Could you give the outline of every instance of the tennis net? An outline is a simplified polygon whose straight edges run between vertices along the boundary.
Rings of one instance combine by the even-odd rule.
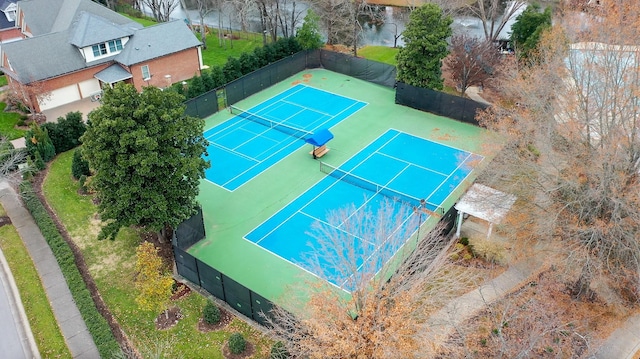
[[[232,114],[251,121],[262,125],[279,131],[286,134],[297,138],[304,139],[310,136],[314,134],[308,131],[279,122],[273,121],[265,118],[259,115],[251,113],[234,106],[230,106],[230,110]]]
[[[407,204],[417,209],[425,209],[439,215],[444,215],[445,212],[443,208],[437,205],[415,197],[389,188],[378,184],[328,164],[320,161],[320,171],[333,177],[353,185],[375,193],[383,195],[395,201],[399,201]]]

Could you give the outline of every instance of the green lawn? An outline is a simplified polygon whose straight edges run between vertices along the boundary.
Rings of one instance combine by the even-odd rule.
[[[382,46],[366,46],[358,50],[358,55],[367,59],[385,63],[393,65],[397,65],[395,57],[399,49],[390,47]]]
[[[71,356],[54,316],[34,265],[15,228],[11,225],[0,226],[0,245],[15,278],[30,326],[42,358],[70,358]],[[0,215],[5,212],[0,205]]]
[[[157,313],[141,311],[135,302],[134,274],[135,250],[140,241],[139,231],[131,229],[122,230],[114,241],[97,241],[96,237],[101,225],[95,216],[95,208],[88,196],[77,195],[77,186],[72,179],[70,173],[73,150],[60,155],[51,163],[48,175],[43,185],[47,200],[70,233],[74,241],[80,247],[91,272],[105,301],[126,333],[140,350],[151,349],[160,344],[170,347],[167,357],[193,357],[222,358],[220,347],[233,331],[241,331],[246,334],[251,342],[257,345],[258,351],[252,358],[267,358],[271,342],[250,326],[236,318],[226,329],[217,332],[201,333],[195,328],[205,302],[205,298],[195,293],[173,303],[181,308],[184,317],[174,328],[164,331],[156,331],[153,321]]]
[[[122,15],[136,22],[137,22],[145,27],[151,26],[157,24],[157,22],[151,19],[147,18],[140,18],[131,16],[124,13],[119,13]]]
[[[0,101],[0,135],[9,139],[9,140],[13,140],[24,136],[25,130],[17,129],[15,127],[19,120],[21,115],[17,113],[11,112],[3,112],[6,107],[6,103]]]
[[[7,75],[4,75],[0,76],[0,87],[2,86],[6,86],[8,83],[6,76]]]
[[[233,32],[233,36],[229,36],[221,41],[218,37],[218,33],[217,29],[210,29],[210,33],[207,34],[206,41],[207,49],[202,49],[203,64],[211,67],[224,65],[229,57],[233,57],[238,58],[243,52],[251,52],[257,47],[262,46],[263,40],[260,34],[241,32],[237,31]],[[125,14],[121,14],[139,23],[146,27],[158,23],[152,20],[133,17]],[[196,35],[200,38],[199,34]]]
[[[233,34],[234,40],[227,39],[219,40],[217,30],[215,30],[206,37],[207,50],[202,50],[203,63],[211,67],[224,65],[229,57],[239,58],[242,53],[247,52],[252,52],[254,49],[263,45],[263,40],[261,35],[250,33],[234,32]]]

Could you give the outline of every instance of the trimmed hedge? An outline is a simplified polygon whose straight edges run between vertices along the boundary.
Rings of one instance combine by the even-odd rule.
[[[73,177],[78,180],[83,176],[90,176],[91,172],[90,171],[89,163],[83,158],[80,148],[77,148],[74,152],[72,161],[71,172]]]
[[[213,325],[219,323],[221,319],[221,313],[219,309],[216,304],[209,300],[206,304],[203,311],[203,318],[206,323],[210,325]]]
[[[174,83],[171,88],[190,99],[217,88],[235,80],[242,76],[283,58],[290,56],[302,50],[302,47],[294,36],[286,38],[279,38],[276,42],[270,43],[262,47],[256,47],[252,53],[244,52],[239,58],[229,57],[226,63],[222,66],[216,66],[208,70],[203,70],[200,76],[196,76],[187,81],[188,83],[186,94],[182,82]]]
[[[59,265],[76,304],[92,336],[102,358],[110,358],[116,353],[120,352],[120,348],[105,318],[99,313],[82,277],[75,263],[73,253],[69,246],[59,232],[55,224],[48,214],[44,206],[36,195],[30,182],[25,181],[20,184],[20,191],[27,208],[31,213],[35,221],[52,251]]]
[[[57,122],[48,122],[43,124],[41,128],[46,129],[55,149],[55,154],[63,153],[80,145],[80,138],[86,130],[86,126],[83,120],[83,116],[81,112],[77,111],[68,113],[63,117],[58,117]]]
[[[231,335],[228,342],[229,349],[231,353],[235,354],[239,354],[243,352],[246,348],[246,340],[242,334],[237,332]]]

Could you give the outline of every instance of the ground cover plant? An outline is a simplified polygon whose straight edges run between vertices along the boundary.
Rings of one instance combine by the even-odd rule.
[[[17,127],[22,117],[19,113],[11,112],[4,112],[7,104],[3,102],[0,102],[0,136],[6,137],[7,139],[12,140],[19,138],[24,136],[26,129],[18,128]]]
[[[60,268],[75,302],[98,349],[101,356],[108,356],[118,351],[118,345],[105,318],[99,313],[95,304],[75,262],[73,252],[58,230],[58,229],[34,191],[31,183],[25,181],[20,184],[20,191],[26,206],[52,251]]]
[[[133,228],[123,228],[114,241],[97,241],[97,235],[100,230],[100,221],[95,217],[96,209],[91,197],[79,195],[77,183],[73,180],[70,172],[73,154],[73,150],[60,155],[51,162],[48,174],[43,184],[43,190],[49,203],[81,251],[103,299],[135,347],[142,352],[155,350],[162,347],[168,357],[193,357],[222,358],[222,347],[233,332],[240,332],[256,346],[256,351],[252,358],[267,358],[272,342],[246,323],[236,318],[222,330],[202,333],[197,330],[197,324],[202,316],[202,311],[207,299],[200,295],[192,294],[171,302],[180,308],[183,318],[171,329],[160,331],[156,330],[154,320],[160,313],[140,311],[135,299],[134,269],[136,248],[141,242],[141,232]]]
[[[20,274],[14,276],[27,317],[39,351],[42,357],[49,358],[57,358],[70,357],[71,355],[66,345],[55,318],[35,267],[14,226],[7,224],[0,227],[0,246],[6,258],[12,273]],[[6,215],[0,205],[0,218]]]

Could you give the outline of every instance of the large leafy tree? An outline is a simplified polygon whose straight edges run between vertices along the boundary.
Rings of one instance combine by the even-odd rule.
[[[297,32],[296,37],[303,49],[308,50],[320,48],[323,44],[322,37],[321,37],[319,24],[320,18],[312,9],[309,9],[303,23],[301,27]]]
[[[429,3],[418,8],[411,13],[409,21],[403,35],[406,44],[397,54],[398,79],[411,85],[439,90],[443,88],[443,83],[441,67],[442,61],[448,54],[448,47],[446,39],[452,35],[451,25],[452,21],[451,17],[443,15],[442,10],[437,5]]]
[[[534,4],[529,6],[517,17],[515,22],[512,27],[511,38],[510,38],[516,49],[522,57],[529,57],[529,53],[536,48],[543,31],[551,27],[551,8],[547,7],[542,13],[540,10],[540,5]]]
[[[139,225],[159,232],[163,238],[166,226],[174,227],[193,214],[196,206],[195,198],[198,193],[198,185],[208,164],[202,157],[206,150],[207,141],[203,137],[204,120],[184,115],[183,96],[173,91],[163,91],[154,87],[147,87],[139,94],[131,84],[119,84],[112,89],[105,89],[102,106],[90,113],[88,129],[81,139],[83,143],[83,154],[96,174],[92,183],[99,200],[98,210],[106,224],[98,238],[114,238],[121,227]]]

